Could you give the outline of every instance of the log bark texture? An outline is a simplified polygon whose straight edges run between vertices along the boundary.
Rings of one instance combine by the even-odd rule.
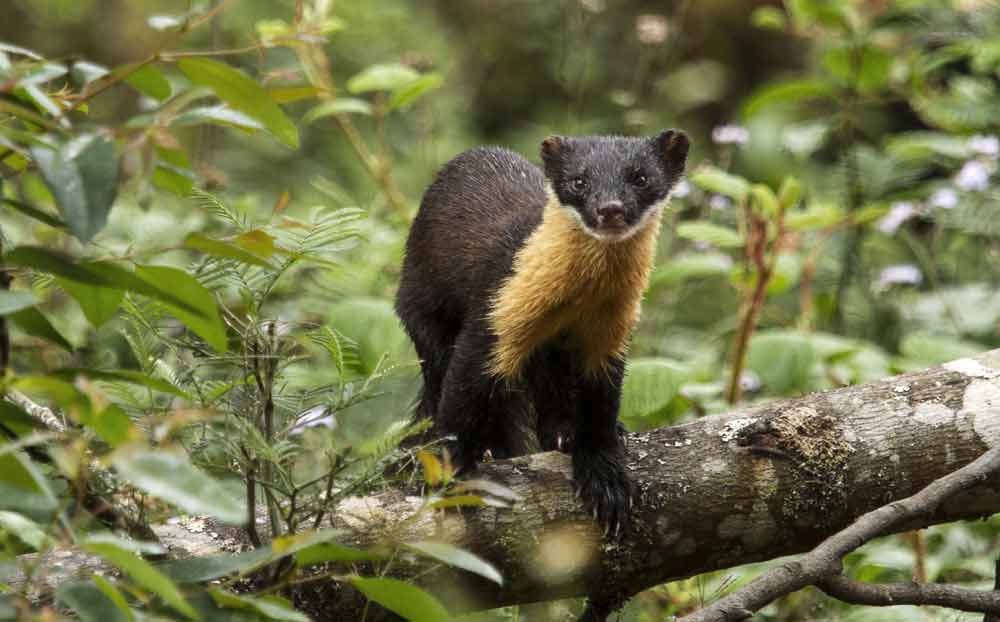
[[[866,512],[913,494],[931,482],[971,462],[1000,440],[1000,349],[982,355],[882,381],[763,404],[681,425],[629,436],[628,468],[640,491],[630,528],[613,541],[605,540],[574,497],[569,456],[545,453],[481,465],[478,477],[506,485],[522,498],[512,507],[415,514],[423,499],[392,488],[372,497],[349,499],[336,511],[332,524],[350,534],[344,543],[364,546],[383,541],[445,540],[472,551],[496,565],[505,579],[503,587],[445,567],[420,576],[419,581],[456,609],[478,609],[588,594],[599,602],[613,604],[656,584],[704,572],[806,551]],[[344,582],[328,580],[301,587],[297,600],[318,620],[360,620],[365,600]],[[1000,511],[1000,477],[993,478],[905,528],[987,516]],[[160,537],[183,557],[184,530],[175,524]],[[412,577],[419,568],[403,559],[393,564],[391,575]],[[366,620],[390,619],[370,609]]]

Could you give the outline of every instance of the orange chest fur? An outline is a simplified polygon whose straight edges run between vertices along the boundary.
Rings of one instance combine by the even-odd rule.
[[[505,280],[494,297],[488,318],[497,339],[490,361],[490,374],[503,378],[516,377],[534,351],[555,337],[564,337],[580,353],[585,371],[595,375],[603,370],[612,356],[624,356],[632,329],[639,317],[641,300],[652,267],[659,228],[659,217],[628,239],[612,243],[597,240],[582,230],[567,209],[553,202],[546,206],[543,220],[516,255],[512,276]]]

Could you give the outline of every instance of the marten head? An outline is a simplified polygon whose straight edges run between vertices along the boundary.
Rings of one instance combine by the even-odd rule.
[[[680,130],[666,130],[653,137],[645,138],[623,137],[574,137],[552,136],[542,141],[541,152],[545,173],[560,204],[575,215],[586,232],[598,239],[611,242],[627,239],[653,220],[683,173],[689,146],[689,138]]]

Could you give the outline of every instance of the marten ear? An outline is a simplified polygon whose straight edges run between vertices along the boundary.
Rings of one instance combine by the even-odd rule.
[[[546,176],[550,179],[554,180],[561,169],[563,158],[569,148],[569,143],[570,139],[564,136],[553,135],[544,139],[541,144],[540,153]]]
[[[680,175],[684,169],[690,145],[689,139],[683,131],[671,129],[661,132],[652,139],[656,152],[661,158],[668,172],[672,175]]]

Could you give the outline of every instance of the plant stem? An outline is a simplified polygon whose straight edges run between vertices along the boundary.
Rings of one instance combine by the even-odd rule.
[[[745,363],[749,341],[755,329],[759,312],[765,298],[766,291],[772,272],[769,266],[762,270],[758,269],[758,278],[750,296],[743,304],[743,316],[738,329],[736,343],[732,360],[732,371],[726,391],[726,401],[733,405],[741,399],[742,389],[740,380]]]
[[[378,157],[373,153],[348,114],[341,113],[332,116],[334,120],[347,139],[350,145],[369,174],[379,187],[391,207],[408,223],[412,218],[406,199],[394,181],[387,156]],[[336,99],[336,86],[333,80],[328,60],[322,47],[314,44],[303,44],[296,47],[296,52],[302,65],[306,70],[306,75],[312,85],[319,89],[321,101],[332,101]]]

